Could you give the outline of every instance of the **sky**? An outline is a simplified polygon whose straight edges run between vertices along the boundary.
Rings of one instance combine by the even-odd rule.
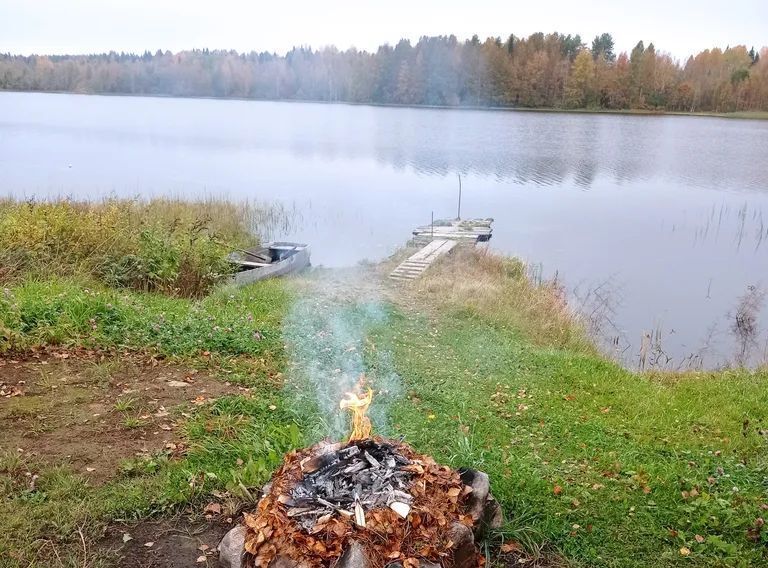
[[[707,48],[743,44],[757,48],[768,45],[768,0],[738,0],[732,3],[721,0],[600,0],[579,3],[572,0],[531,0],[524,2],[509,0],[332,0],[244,1],[222,0],[0,0],[0,51],[21,54],[77,54],[110,51],[135,52],[200,48],[266,51],[283,53],[300,44],[317,48],[329,45],[374,50],[380,45],[406,38],[415,42],[422,35],[455,35],[462,40],[476,34],[482,39],[491,36],[526,36],[537,31],[579,34],[588,42],[599,33],[612,33],[618,51],[629,50],[641,39],[679,59]]]

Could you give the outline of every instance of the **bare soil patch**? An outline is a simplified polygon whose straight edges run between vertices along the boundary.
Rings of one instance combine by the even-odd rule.
[[[110,558],[111,564],[117,568],[167,568],[218,567],[216,546],[232,524],[202,520],[193,520],[181,517],[129,525],[113,525],[108,528],[105,537],[99,544],[100,555]]]
[[[24,358],[0,358],[0,452],[17,452],[30,461],[51,465],[68,464],[97,483],[103,482],[118,472],[122,460],[149,454],[160,450],[183,451],[183,443],[180,439],[181,424],[194,408],[222,395],[241,392],[242,388],[216,379],[207,374],[172,364],[130,356],[108,355],[72,356],[66,352],[40,354]]]

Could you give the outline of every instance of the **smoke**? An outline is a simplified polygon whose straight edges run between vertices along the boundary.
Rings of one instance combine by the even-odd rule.
[[[303,283],[301,292],[284,323],[284,334],[287,340],[289,359],[289,375],[286,385],[295,401],[300,421],[304,422],[317,438],[329,436],[335,439],[345,438],[349,430],[350,418],[348,411],[341,410],[339,404],[346,392],[357,392],[361,374],[366,374],[366,385],[374,389],[374,398],[369,414],[376,434],[387,435],[389,431],[389,409],[391,402],[400,396],[402,388],[401,381],[394,369],[389,351],[376,344],[375,331],[387,325],[389,314],[381,295],[381,290],[363,268],[315,275]]]

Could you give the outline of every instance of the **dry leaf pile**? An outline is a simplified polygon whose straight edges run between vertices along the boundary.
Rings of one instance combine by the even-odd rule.
[[[352,539],[362,544],[373,566],[379,567],[396,561],[409,568],[418,567],[423,560],[450,566],[453,543],[450,538],[451,525],[457,521],[472,528],[473,518],[464,512],[463,502],[472,489],[463,484],[458,473],[449,467],[437,464],[431,457],[415,453],[408,445],[392,440],[385,440],[387,444],[395,445],[399,453],[410,460],[410,464],[403,467],[413,474],[408,491],[413,499],[408,517],[404,519],[387,506],[365,510],[366,527],[358,526],[353,518],[343,515],[326,515],[308,531],[294,518],[289,516],[284,502],[293,489],[303,478],[301,462],[322,452],[323,443],[287,454],[282,467],[273,475],[271,491],[261,499],[255,513],[245,514],[246,538],[245,542],[246,564],[249,568],[266,568],[276,556],[281,555],[296,561],[304,568],[324,568],[332,565],[346,549]],[[483,563],[478,554],[478,566]]]

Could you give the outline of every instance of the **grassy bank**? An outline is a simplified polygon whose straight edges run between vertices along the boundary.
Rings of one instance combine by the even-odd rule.
[[[387,431],[454,466],[473,466],[487,471],[509,521],[488,548],[491,565],[506,566],[518,560],[497,551],[502,540],[555,564],[578,566],[754,566],[768,562],[763,521],[766,509],[768,378],[765,372],[732,371],[649,375],[633,374],[599,356],[556,284],[531,285],[520,262],[480,253],[452,255],[417,282],[404,286],[386,284],[376,267],[361,268],[354,278],[346,271],[321,271],[296,281],[274,280],[239,289],[217,289],[212,281],[186,294],[173,284],[132,285],[105,279],[99,268],[142,250],[132,233],[154,230],[177,259],[195,253],[174,227],[193,227],[199,217],[136,209],[147,205],[109,202],[97,205],[59,204],[55,206],[4,204],[0,221],[17,228],[17,237],[2,236],[25,260],[3,275],[0,306],[0,487],[5,513],[0,516],[0,567],[125,567],[118,558],[131,544],[118,538],[116,555],[108,554],[102,539],[106,527],[138,519],[169,519],[182,511],[202,519],[203,513],[225,526],[249,505],[286,450],[313,442],[327,427],[318,395],[325,382],[306,382],[306,371],[328,368],[330,376],[357,352],[375,386],[387,391],[374,401],[374,411],[386,414]],[[255,240],[257,232],[237,214],[226,222],[211,218],[202,238],[208,251]],[[89,241],[90,234],[53,221],[59,214],[84,219],[104,237]],[[159,531],[132,547],[145,555],[162,545]],[[106,214],[112,206],[136,212],[136,221]],[[45,262],[66,257],[60,268],[45,271]],[[201,565],[215,566],[215,558],[205,548]],[[123,530],[139,535],[141,529],[132,524]],[[192,547],[190,565],[202,553]]]
[[[409,395],[397,408],[395,420],[399,431],[416,445],[455,465],[472,464],[489,471],[495,493],[504,505],[509,523],[505,535],[533,548],[547,550],[578,566],[748,566],[765,564],[768,534],[761,528],[767,502],[764,482],[768,464],[764,424],[768,416],[768,373],[735,371],[640,377],[609,362],[581,343],[581,332],[554,288],[532,289],[508,260],[474,254],[428,277],[393,315],[393,323],[380,331],[379,340],[392,349]]]

